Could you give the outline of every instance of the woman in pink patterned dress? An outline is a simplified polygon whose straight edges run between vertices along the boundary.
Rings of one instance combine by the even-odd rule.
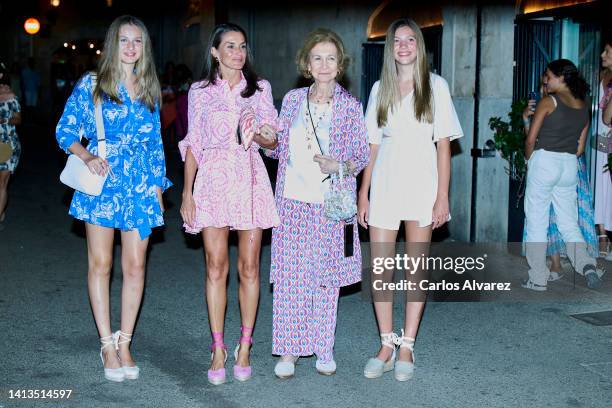
[[[275,367],[275,374],[280,378],[293,377],[296,360],[301,356],[316,354],[316,369],[320,374],[330,375],[335,373],[336,366],[333,356],[339,288],[361,281],[361,254],[355,216],[345,221],[333,221],[324,214],[324,197],[330,186],[329,176],[342,171],[345,176],[342,186],[352,192],[355,201],[356,182],[354,177],[367,164],[369,152],[361,103],[335,82],[346,69],[348,62],[341,39],[329,30],[319,29],[309,35],[298,55],[297,63],[301,74],[314,80],[313,86],[291,90],[284,98],[280,116],[279,148],[271,154],[279,160],[276,190],[276,201],[282,223],[273,230],[272,243],[271,281],[274,285],[273,300],[273,354],[281,356]]]
[[[186,231],[193,234],[202,233],[206,262],[206,295],[210,327],[213,339],[211,365],[208,374],[209,382],[216,385],[224,383],[226,378],[224,365],[228,355],[223,340],[224,321],[226,305],[226,283],[229,269],[228,238],[230,230],[237,230],[239,239],[238,273],[240,278],[239,299],[242,323],[241,337],[235,350],[234,377],[243,382],[252,376],[249,358],[252,330],[254,326],[259,296],[259,264],[262,230],[278,225],[279,220],[268,175],[258,151],[260,146],[270,149],[276,148],[276,126],[277,114],[273,104],[270,83],[257,77],[250,64],[246,35],[242,28],[234,24],[221,24],[215,28],[210,39],[203,79],[192,85],[188,97],[188,133],[179,146],[185,165],[185,180],[181,213]]]

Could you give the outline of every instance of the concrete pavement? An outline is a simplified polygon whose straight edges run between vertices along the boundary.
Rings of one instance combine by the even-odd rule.
[[[169,174],[175,185],[168,194],[167,228],[154,234],[149,257],[145,298],[131,349],[141,369],[141,379],[115,384],[103,379],[98,340],[88,301],[86,283],[86,244],[82,226],[66,214],[70,191],[59,183],[58,176],[64,161],[48,135],[30,130],[25,139],[22,162],[10,188],[10,204],[5,231],[0,232],[0,345],[0,407],[35,407],[47,405],[72,407],[474,407],[609,407],[612,399],[612,328],[593,326],[568,316],[574,313],[612,309],[612,298],[580,287],[582,300],[568,302],[428,303],[415,349],[417,371],[414,380],[397,383],[390,373],[374,381],[362,377],[364,362],[378,350],[378,338],[372,306],[356,290],[340,299],[335,355],[339,371],[331,378],[316,374],[314,358],[299,359],[295,379],[280,381],[272,375],[276,359],[271,354],[271,292],[268,283],[269,245],[263,248],[261,268],[261,298],[252,354],[254,377],[243,384],[230,378],[230,383],[217,387],[207,384],[210,338],[203,295],[204,271],[201,242],[182,233],[178,210],[182,176],[177,150],[168,152]],[[239,336],[239,314],[237,303],[236,250],[233,245],[225,339],[231,351]],[[9,399],[9,389],[72,389],[71,399],[61,401]],[[112,289],[113,328],[118,327],[121,271],[117,244]],[[506,261],[526,272],[524,260],[508,255]],[[401,327],[402,309],[396,304],[395,328]],[[230,374],[233,361],[231,356],[226,366]]]

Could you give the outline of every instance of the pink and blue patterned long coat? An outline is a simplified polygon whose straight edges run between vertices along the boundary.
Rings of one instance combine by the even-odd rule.
[[[362,264],[356,217],[349,221],[354,224],[353,232],[354,256],[344,257],[344,222],[331,221],[321,216],[324,221],[314,226],[307,225],[310,221],[310,215],[287,203],[292,200],[283,199],[283,195],[287,163],[289,156],[289,130],[299,111],[300,106],[307,96],[308,87],[290,90],[284,97],[279,120],[278,147],[268,155],[279,160],[275,193],[275,198],[282,225],[273,229],[271,256],[271,268],[270,281],[274,283],[286,277],[290,279],[300,261],[293,259],[295,251],[290,250],[295,241],[303,238],[299,232],[303,227],[316,229],[317,242],[312,243],[316,254],[309,260],[316,259],[319,265],[311,265],[324,275],[319,277],[321,286],[334,287],[346,286],[360,281]],[[336,85],[333,98],[329,153],[335,159],[339,161],[351,160],[356,166],[355,174],[361,171],[369,161],[369,148],[361,102],[340,85]],[[356,198],[356,177],[346,177],[342,185],[349,188]],[[323,207],[312,203],[312,207]]]

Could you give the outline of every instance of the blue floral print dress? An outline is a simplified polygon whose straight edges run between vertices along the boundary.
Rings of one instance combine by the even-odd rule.
[[[69,214],[78,219],[97,225],[124,230],[137,230],[142,240],[149,236],[152,228],[163,225],[163,216],[157,193],[157,188],[164,190],[173,185],[166,177],[165,159],[160,130],[160,117],[158,104],[152,113],[143,102],[131,100],[125,86],[121,84],[119,90],[121,104],[112,101],[108,98],[104,98],[102,108],[106,142],[106,157],[111,168],[101,194],[96,197],[75,191],[70,207]],[[64,111],[56,127],[56,137],[60,147],[68,153],[68,148],[75,142],[79,142],[81,126],[85,137],[90,141],[86,148],[95,155],[98,151],[91,74],[88,73],[77,83],[65,106]]]

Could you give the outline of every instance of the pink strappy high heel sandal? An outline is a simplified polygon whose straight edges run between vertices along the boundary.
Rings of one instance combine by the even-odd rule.
[[[241,344],[251,346],[252,344],[252,335],[253,328],[241,326],[241,336],[239,342],[234,351],[235,360],[237,363],[239,349]],[[245,367],[239,366],[236,363],[233,368],[234,379],[235,378],[240,381],[246,381],[251,378],[252,374],[252,369],[250,365]]]
[[[208,372],[208,382],[214,385],[218,385],[222,384],[226,382],[226,378],[225,367],[214,370],[209,368]],[[216,348],[221,348],[225,354],[224,363],[226,362],[227,358],[227,354],[226,347],[223,341],[223,332],[212,332],[213,342],[211,346],[211,362],[213,359]]]

